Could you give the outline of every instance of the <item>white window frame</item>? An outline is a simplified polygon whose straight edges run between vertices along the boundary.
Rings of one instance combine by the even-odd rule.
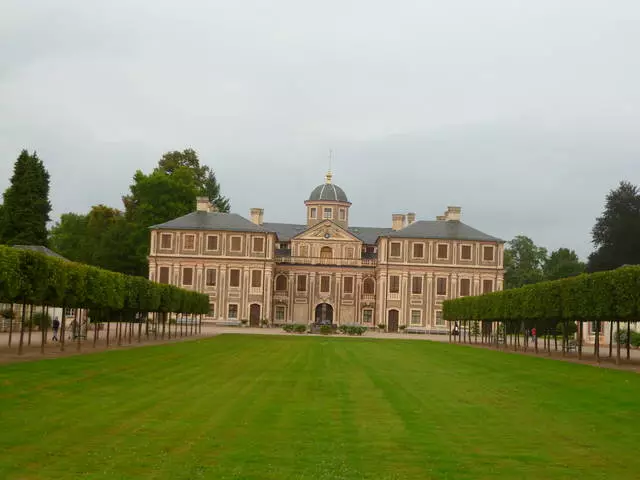
[[[239,314],[239,304],[237,303],[229,303],[227,306],[227,319],[236,319],[237,321]],[[236,308],[236,315],[235,317],[231,317],[230,314],[230,308],[233,306],[237,307]]]
[[[495,279],[491,278],[482,278],[481,281],[481,286],[480,284],[481,292],[482,294],[487,293],[491,293],[496,291],[496,284]],[[491,281],[491,288],[490,292],[485,292],[484,285],[487,281]]]
[[[426,255],[426,246],[424,242],[413,242],[411,247],[411,251],[412,259],[425,259]],[[422,245],[422,256],[415,256],[415,245]]]
[[[218,251],[220,248],[220,236],[218,235],[214,235],[208,234],[206,236],[205,251]],[[209,238],[213,238],[214,236],[216,239],[216,248],[214,249],[209,249]]]
[[[392,241],[389,245],[389,257],[392,258],[402,258],[402,242]],[[395,244],[399,245],[399,254],[397,255],[393,255],[392,250],[393,252],[392,246]]]
[[[277,292],[286,292],[288,291],[289,283],[287,275],[283,274],[277,274],[274,280],[274,291]],[[279,277],[284,277],[285,279],[285,289],[281,290],[278,290],[277,287],[278,282],[277,281]]]
[[[265,246],[266,242],[264,237],[254,236],[256,237],[252,237],[252,245],[251,243],[253,253],[264,253],[265,251]],[[260,250],[255,249],[255,241],[257,240],[262,240],[262,249]]]
[[[495,262],[496,250],[494,245],[482,245],[482,262],[491,263]],[[488,249],[486,248],[490,248],[492,252],[492,258],[489,260],[485,259],[485,249]]]
[[[420,275],[414,275],[410,277],[411,279],[411,286],[410,284],[411,290],[410,289],[411,295],[423,295],[424,293],[424,278]],[[419,278],[420,280],[420,292],[418,293],[414,293],[413,288],[413,283],[415,278]]]
[[[165,284],[170,285],[171,283],[171,267],[166,265],[160,265],[159,267],[158,265],[157,276],[157,282],[162,284],[161,279],[161,273],[163,268],[166,268],[168,273],[167,278],[167,283]]]
[[[473,246],[472,244],[468,244],[464,243],[466,244],[460,244],[460,248],[459,259],[460,261],[469,262],[473,260]],[[470,257],[468,258],[463,258],[462,254],[463,250],[463,247],[469,247],[470,249]]]
[[[422,314],[422,310],[418,309],[411,309],[410,311],[410,315],[409,322],[410,326],[421,326],[423,323]],[[413,315],[417,311],[419,315],[419,319],[418,323],[414,323]]]
[[[319,282],[319,292],[322,293],[330,293],[331,291],[331,276],[329,275],[320,275]],[[325,278],[325,277],[329,279],[328,284],[328,290],[322,290],[323,278]]]
[[[183,250],[188,251],[196,251],[196,246],[197,248],[196,241],[196,235],[194,234],[183,234],[183,243],[182,241],[183,246]],[[187,248],[186,245],[186,239],[189,237],[193,238],[193,248]]]
[[[374,318],[374,309],[372,308],[364,308],[362,311],[361,323],[366,324],[373,324]],[[371,314],[370,321],[368,322],[365,321],[365,312],[371,312]]]
[[[231,268],[230,270],[229,268],[228,279],[228,287],[231,289],[239,289],[242,284],[242,270],[237,268]],[[238,285],[236,286],[231,285],[231,272],[235,270],[239,272],[238,276],[239,282],[238,280]]]
[[[170,233],[160,233],[159,245],[159,249],[162,250],[169,250],[173,249],[173,240],[174,234]],[[170,244],[169,247],[163,247],[162,244],[162,238],[164,235],[168,236],[170,240]]]
[[[343,277],[342,285],[343,293],[343,294],[352,295],[354,294],[355,288],[355,277],[351,275],[347,275]],[[346,285],[344,281],[347,278],[351,278],[351,291],[349,292],[346,291],[345,286]]]
[[[195,268],[191,266],[184,266],[182,267],[181,268],[181,285],[184,286],[194,287]],[[191,278],[192,282],[189,284],[184,283],[184,273],[186,269],[191,269]]]
[[[284,305],[275,305],[274,312],[274,321],[282,322],[286,322],[286,311],[287,307]],[[278,311],[281,310],[282,312],[282,317],[280,320],[278,317]]]
[[[467,277],[461,277],[463,278],[459,278],[458,285],[458,295],[459,297],[472,296],[473,292],[473,281],[471,278]],[[469,293],[465,295],[462,294],[462,281],[464,280],[468,280],[469,282]]]
[[[307,274],[296,274],[295,281],[296,282],[295,287],[295,291],[301,293],[305,293],[309,291],[309,278]],[[299,286],[299,277],[305,277],[305,289],[300,291]]]
[[[218,282],[218,269],[214,267],[207,267],[205,268],[204,277],[204,284],[205,288],[213,288],[217,286]],[[208,284],[208,271],[215,271],[215,283],[212,285]]]
[[[447,243],[437,243],[436,245],[436,249],[435,256],[437,260],[449,260],[450,256],[450,251],[451,249],[449,244]],[[447,253],[446,257],[440,257],[439,254],[439,248],[441,245],[447,247]]]
[[[323,219],[333,219],[333,208],[329,207],[323,207]],[[329,214],[328,216],[326,215]]]
[[[448,295],[449,289],[449,279],[445,276],[436,276],[435,286],[436,288],[436,296],[445,297]],[[438,280],[440,279],[444,279],[445,281],[445,293],[443,294],[438,292]]]
[[[263,278],[264,274],[262,270],[258,269],[251,269],[250,278],[250,287],[253,288],[257,288],[261,289],[263,285]],[[260,274],[260,285],[258,286],[254,286],[253,283],[254,276],[254,272],[259,272]]]
[[[310,218],[313,219],[317,219],[317,208],[315,207],[311,207],[310,210]]]
[[[209,305],[209,315],[207,316],[215,318],[216,312],[216,303],[214,302],[210,302]]]
[[[434,326],[440,327],[444,327],[445,325],[445,321],[443,317],[442,316],[442,310],[438,309],[434,310]],[[438,313],[440,313],[440,321],[438,321]]]
[[[340,208],[339,211],[339,220],[343,221],[346,220],[346,209],[344,208]]]
[[[229,238],[229,252],[242,252],[243,250],[243,237],[240,235],[231,235]],[[233,239],[235,238],[240,238],[240,247],[237,251],[232,248],[233,246]]]
[[[391,294],[395,293],[399,294],[401,290],[401,276],[396,274],[391,274],[393,275],[389,275],[388,279],[388,293],[392,293]],[[398,291],[396,292],[392,292],[391,289],[391,278],[393,277],[397,277],[398,279]]]

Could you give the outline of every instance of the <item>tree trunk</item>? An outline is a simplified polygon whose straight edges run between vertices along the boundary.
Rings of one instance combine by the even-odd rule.
[[[33,321],[33,304],[30,305],[29,320],[28,339],[28,346],[32,345],[31,344],[32,333]]]
[[[138,334],[137,343],[141,343],[142,329],[142,323],[141,320],[138,324]],[[146,317],[147,313],[144,313],[145,323],[146,321]]]
[[[578,344],[578,358],[582,360],[582,354],[583,334],[583,324],[582,320],[580,320],[579,325],[579,330],[578,337],[579,335]]]
[[[161,338],[163,341],[165,337],[166,321],[167,317],[167,313],[163,313],[162,318],[162,331]]]
[[[628,321],[627,324],[627,331],[626,350],[626,356],[627,360],[630,360],[630,340],[631,336],[630,325],[630,321]]]
[[[66,318],[65,309],[63,306],[62,313],[61,329],[60,334],[60,351],[64,353],[65,347],[66,324]]]
[[[616,364],[619,365],[620,363],[620,352],[621,354],[620,347],[620,321],[618,320],[616,321],[617,333],[617,338],[616,345],[617,343],[616,351],[617,349],[616,356]]]
[[[41,354],[44,355],[44,348],[46,340],[46,326],[45,328],[46,322],[44,326],[41,323],[41,346],[40,351],[41,349]],[[46,312],[44,317],[45,319],[48,314],[48,306],[44,308]]]
[[[452,337],[452,327],[450,321],[449,323],[449,343],[451,343]]]
[[[10,349],[12,342],[13,325],[15,320],[15,319],[10,317],[9,322],[9,331],[8,346]],[[13,306],[14,306],[12,302],[11,307],[12,316],[13,318]]]
[[[117,328],[117,336],[118,342],[117,340],[117,345],[120,346],[122,345],[122,331],[123,315],[122,310],[119,315],[119,320]]]
[[[613,340],[613,322],[609,322],[610,328],[609,348],[609,358],[612,358]]]
[[[77,351],[81,350],[82,331],[82,327],[81,323],[82,319],[82,313],[80,309],[76,309],[76,314],[75,319],[76,317],[77,338]]]
[[[93,347],[94,348],[96,347],[99,333],[99,322],[92,322],[94,326],[94,330]],[[102,314],[102,312],[99,313]]]
[[[599,349],[600,343],[599,339],[600,335],[600,322],[596,321],[595,343],[594,349],[596,360],[599,364],[600,360],[600,354]]]
[[[109,347],[110,343],[110,331],[111,315],[108,319],[107,323],[106,342],[107,349]]]
[[[24,325],[26,313],[26,304],[23,303],[22,313],[21,320],[21,327],[19,343],[18,354],[21,355],[23,350],[24,338]]]

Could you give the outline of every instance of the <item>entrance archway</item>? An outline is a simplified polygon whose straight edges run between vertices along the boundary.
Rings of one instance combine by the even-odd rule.
[[[387,326],[388,332],[397,332],[398,330],[399,318],[399,311],[394,309],[388,311],[388,321]]]
[[[261,326],[260,325],[260,320],[261,306],[255,303],[250,305],[250,326],[255,327]]]
[[[333,321],[333,307],[329,304],[325,303],[321,303],[316,306],[315,313],[315,323],[319,325],[331,325]]]

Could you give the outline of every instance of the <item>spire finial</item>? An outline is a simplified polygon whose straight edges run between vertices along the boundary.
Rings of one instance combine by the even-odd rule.
[[[327,184],[330,184],[332,179],[332,173],[331,169],[332,159],[333,153],[331,148],[329,151],[329,158],[328,156],[329,162],[329,168],[327,173],[325,177],[325,180]]]

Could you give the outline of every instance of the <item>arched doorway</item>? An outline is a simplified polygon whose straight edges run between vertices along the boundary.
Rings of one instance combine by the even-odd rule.
[[[315,310],[315,323],[321,325],[331,325],[333,321],[333,308],[330,304],[324,303],[320,303],[322,304],[318,304]]]
[[[255,303],[250,305],[250,316],[249,320],[250,326],[255,327],[261,326],[260,325],[260,320],[261,306]]]
[[[388,311],[388,319],[387,328],[388,332],[397,332],[398,330],[399,318],[399,311],[397,310],[393,309]]]
[[[332,259],[333,255],[331,247],[325,246],[323,247],[322,247],[320,251],[320,255],[321,263],[325,264],[330,263],[330,259]]]

